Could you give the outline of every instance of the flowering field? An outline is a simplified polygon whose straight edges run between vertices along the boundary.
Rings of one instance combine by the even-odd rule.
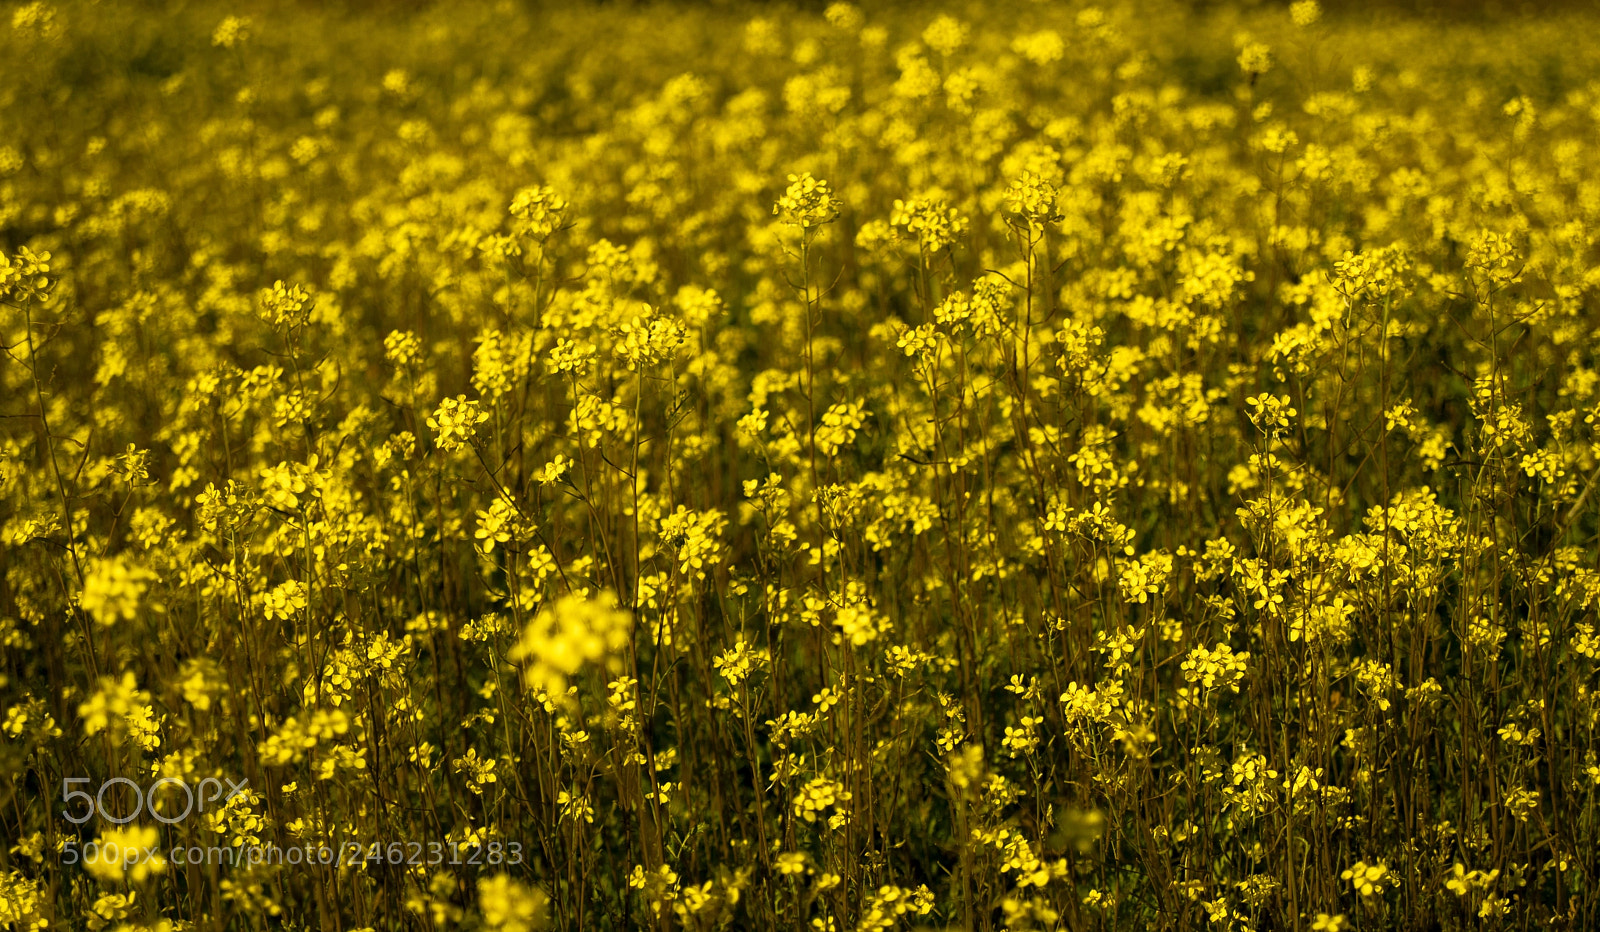
[[[1325,14],[1314,1],[1197,8],[1156,0],[984,3],[925,8],[446,4],[337,11],[306,3],[147,5],[10,3],[0,17],[0,799],[0,925],[15,930],[1170,930],[1593,929],[1600,925],[1600,327],[1600,42],[1594,21],[1554,15],[1452,23]]]

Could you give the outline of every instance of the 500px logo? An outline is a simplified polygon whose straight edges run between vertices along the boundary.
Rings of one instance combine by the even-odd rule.
[[[222,800],[223,805],[248,789],[248,778],[237,782],[229,779],[225,781],[210,777],[203,779],[192,789],[185,780],[169,777],[158,778],[146,790],[127,777],[115,777],[103,782],[93,796],[85,789],[75,789],[72,785],[91,783],[90,777],[63,778],[62,801],[70,806],[60,813],[70,823],[81,825],[98,816],[106,821],[120,825],[133,821],[142,810],[158,821],[168,824],[180,822],[196,811],[205,812],[207,804]],[[119,784],[131,788],[135,801],[126,815],[114,815],[106,809],[106,791]],[[174,795],[181,791],[187,802],[182,812],[174,817],[157,811],[157,796],[165,787],[165,794]],[[80,814],[76,814],[69,808],[81,799],[88,807]],[[207,789],[212,791],[208,798]]]

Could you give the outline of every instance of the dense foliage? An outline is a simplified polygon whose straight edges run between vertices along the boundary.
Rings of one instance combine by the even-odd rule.
[[[16,929],[1312,929],[1595,928],[1600,922],[1600,493],[1600,177],[1600,51],[1590,19],[1348,22],[1301,2],[1194,10],[1157,0],[980,3],[936,9],[614,6],[537,11],[494,3],[335,13],[304,5],[146,7],[69,0],[10,6],[0,30],[0,896],[0,920]],[[174,851],[336,846],[340,863],[179,863]],[[176,789],[248,785],[191,814]]]

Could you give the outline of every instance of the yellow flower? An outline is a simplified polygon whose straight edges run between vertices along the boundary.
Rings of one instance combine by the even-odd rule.
[[[446,398],[426,421],[428,427],[435,431],[435,443],[440,449],[450,452],[460,450],[472,440],[477,425],[489,419],[489,414],[480,410],[477,401],[468,401],[464,394],[453,398]]]
[[[1262,43],[1251,41],[1243,45],[1237,60],[1240,68],[1252,78],[1270,71],[1273,64],[1273,59],[1270,47]]]
[[[1295,0],[1290,6],[1291,21],[1299,28],[1308,28],[1318,22],[1322,15],[1322,10],[1318,0]]]
[[[108,627],[120,621],[132,621],[136,616],[150,583],[156,580],[155,574],[142,567],[128,563],[119,558],[104,558],[95,560],[84,578],[84,587],[80,602],[83,609],[100,625]]]
[[[524,682],[529,690],[543,690],[551,695],[565,695],[567,680],[588,663],[601,663],[613,669],[620,669],[623,651],[629,643],[634,618],[628,612],[619,608],[614,594],[607,591],[595,597],[575,594],[565,596],[541,610],[527,625],[508,657],[524,664]]]
[[[249,18],[230,15],[224,18],[215,29],[212,36],[213,45],[230,49],[234,48],[249,38],[251,30],[251,22]]]
[[[781,875],[790,876],[801,874],[807,870],[807,856],[802,852],[789,851],[780,853],[777,857],[777,869]]]
[[[1388,878],[1388,868],[1381,863],[1368,864],[1364,861],[1358,861],[1355,865],[1341,873],[1341,878],[1350,881],[1356,892],[1363,897],[1381,895]]]
[[[773,215],[779,217],[783,223],[807,230],[833,222],[839,216],[840,202],[831,191],[827,182],[813,178],[809,172],[788,175],[790,184],[774,206]]]
[[[159,848],[160,834],[156,828],[150,826],[131,825],[104,832],[97,841],[98,847],[87,846],[83,856],[84,867],[95,877],[107,883],[142,883],[151,876],[165,871],[167,863]]]
[[[503,873],[479,879],[477,887],[479,906],[486,928],[500,932],[531,932],[545,927],[548,922],[548,897],[540,888],[528,886]]]

